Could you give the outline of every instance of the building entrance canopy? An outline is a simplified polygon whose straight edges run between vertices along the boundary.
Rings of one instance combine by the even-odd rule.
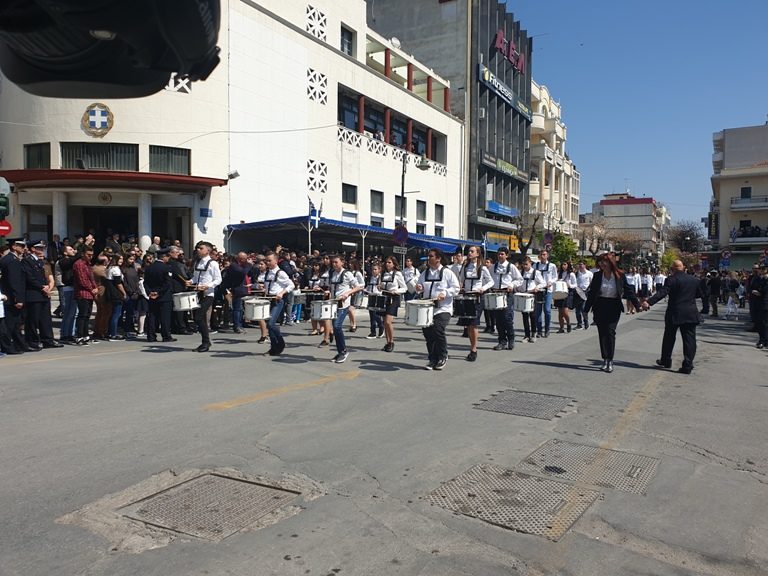
[[[309,219],[306,215],[286,218],[248,223],[227,225],[228,251],[261,249],[263,245],[272,248],[279,243],[293,249],[309,247],[310,240],[314,248],[321,242],[328,244],[343,246],[342,242],[356,243],[361,240],[363,258],[365,251],[365,245],[394,246],[392,229],[345,222],[322,217]],[[409,233],[407,246],[422,249],[438,248],[449,255],[469,245],[479,245],[480,242]]]

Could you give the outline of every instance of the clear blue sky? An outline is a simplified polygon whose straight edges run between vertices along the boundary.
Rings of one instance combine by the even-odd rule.
[[[581,174],[581,213],[591,211],[591,204],[607,193],[623,191],[626,185],[635,196],[650,196],[669,205],[673,221],[699,219],[706,216],[711,195],[712,155],[712,134],[722,129],[765,124],[768,112],[768,39],[768,0],[508,0],[507,7],[533,38],[533,79],[549,88],[551,95],[561,103],[568,134],[566,149]]]

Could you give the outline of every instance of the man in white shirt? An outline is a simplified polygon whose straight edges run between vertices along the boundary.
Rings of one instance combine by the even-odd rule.
[[[553,286],[558,276],[557,267],[548,260],[549,254],[547,250],[542,250],[539,255],[539,261],[534,265],[534,269],[540,273],[546,285],[546,291],[544,293],[542,302],[537,302],[535,306],[536,330],[538,339],[542,337],[547,338],[550,331],[552,302],[553,294]],[[542,327],[542,311],[544,318],[544,323]]]
[[[498,291],[506,291],[506,308],[494,311],[496,315],[496,323],[498,331],[498,343],[493,350],[512,350],[515,343],[513,293],[519,289],[523,283],[522,276],[517,267],[508,261],[509,250],[505,247],[501,247],[497,253],[497,261],[490,272],[495,283],[493,288]]]
[[[586,301],[588,290],[593,277],[593,273],[587,269],[584,261],[578,262],[578,269],[576,273],[577,286],[574,296],[574,303],[577,322],[576,329],[588,329],[589,325],[588,316],[584,312],[584,305]]]
[[[272,356],[279,356],[286,346],[278,324],[287,302],[283,298],[294,290],[294,284],[285,271],[278,266],[278,255],[271,251],[266,253],[266,261],[267,269],[264,276],[264,285],[267,296],[273,299],[270,318],[268,322],[268,330],[270,341],[270,348],[266,354]]]
[[[331,269],[328,280],[330,297],[338,302],[337,315],[333,322],[333,328],[334,338],[337,349],[337,354],[332,361],[336,363],[343,363],[348,357],[343,329],[343,325],[349,310],[350,302],[350,296],[362,290],[364,286],[360,283],[352,272],[344,269],[344,262],[341,256],[335,254],[331,259]]]
[[[453,297],[459,293],[460,287],[458,280],[451,270],[442,265],[443,254],[441,250],[434,248],[428,251],[428,266],[420,275],[416,288],[417,292],[421,292],[424,299],[436,300],[436,308],[434,312],[433,324],[422,329],[426,342],[429,359],[426,370],[442,370],[447,361],[447,342],[445,331],[450,320],[453,309]]]
[[[207,352],[211,347],[208,313],[213,304],[216,287],[222,283],[222,277],[218,262],[212,259],[210,255],[213,245],[206,241],[200,241],[196,247],[197,259],[195,263],[192,278],[186,281],[187,286],[193,286],[199,293],[200,307],[194,310],[194,319],[202,339],[201,345],[196,348],[196,352]]]

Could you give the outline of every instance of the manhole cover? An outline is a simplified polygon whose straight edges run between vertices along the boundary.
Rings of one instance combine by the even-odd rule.
[[[551,475],[556,475],[558,479],[605,487],[636,494],[644,494],[657,469],[659,459],[629,453],[555,440],[551,440],[524,459],[517,467],[522,472]]]
[[[214,474],[207,474],[170,488],[165,491],[130,505],[121,510],[124,515],[139,521],[178,532],[211,540],[221,540],[251,525],[258,519],[282,506],[296,497],[298,493]]]
[[[474,406],[478,409],[535,418],[550,420],[574,402],[573,398],[515,390],[505,390],[494,395],[489,399]]]
[[[516,472],[489,465],[477,465],[432,492],[427,498],[430,502],[458,513],[474,517],[498,526],[526,533],[543,536],[557,541],[600,495],[597,491],[583,489],[567,484]]]

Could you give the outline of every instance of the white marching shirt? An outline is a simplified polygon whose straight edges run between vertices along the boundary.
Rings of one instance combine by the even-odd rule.
[[[445,299],[438,302],[434,314],[445,313],[453,314],[453,297],[459,293],[460,289],[459,281],[454,273],[449,269],[441,265],[434,270],[429,267],[420,274],[418,283],[422,288],[423,298],[433,300],[441,294],[445,294]]]

